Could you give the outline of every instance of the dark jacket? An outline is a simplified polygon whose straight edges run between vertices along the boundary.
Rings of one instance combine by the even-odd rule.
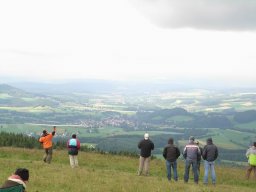
[[[25,192],[25,187],[21,184],[11,180],[6,180],[4,184],[1,186],[0,191],[4,191],[2,192],[6,191],[21,192]]]
[[[140,156],[144,157],[145,158],[150,157],[151,155],[151,150],[154,150],[154,144],[150,139],[146,140],[145,139],[141,140],[138,144],[138,148],[140,149]]]
[[[189,144],[186,145],[183,152],[183,157],[187,160],[197,161],[198,157],[201,153],[199,147],[192,141],[190,141]]]
[[[163,157],[167,160],[171,162],[173,162],[177,160],[177,159],[180,155],[180,151],[178,147],[172,144],[167,144],[164,148],[163,153]]]
[[[207,141],[207,145],[205,146],[203,150],[203,154],[202,156],[204,160],[211,162],[216,160],[218,156],[218,151],[217,147],[213,144],[211,139],[208,139]]]
[[[78,155],[78,151],[80,148],[80,141],[78,139],[74,138],[70,139],[69,139],[67,143],[68,153],[70,155]]]

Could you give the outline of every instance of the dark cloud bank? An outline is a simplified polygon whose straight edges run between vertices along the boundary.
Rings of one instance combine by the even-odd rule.
[[[148,17],[151,21],[159,26],[163,27],[172,28],[195,28],[200,29],[223,30],[256,30],[256,0],[131,0],[140,11]]]

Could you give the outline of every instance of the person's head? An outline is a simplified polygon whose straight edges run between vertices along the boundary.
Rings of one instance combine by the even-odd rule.
[[[213,143],[212,138],[209,138],[206,140],[207,144],[212,144]]]
[[[72,134],[72,138],[76,139],[74,138],[76,138],[76,134]]]
[[[194,142],[195,139],[194,136],[190,136],[189,139],[190,142]]]
[[[253,146],[256,147],[256,142],[253,142]]]
[[[173,138],[169,138],[168,143],[169,144],[173,144]]]
[[[28,181],[29,179],[29,170],[25,168],[20,168],[16,169],[16,170],[14,174],[19,176],[23,181]]]
[[[144,134],[144,139],[147,140],[149,139],[149,134],[147,133]]]
[[[45,135],[49,134],[48,133],[47,130],[43,130],[42,134]]]

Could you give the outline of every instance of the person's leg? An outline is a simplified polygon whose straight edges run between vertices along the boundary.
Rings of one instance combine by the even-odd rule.
[[[145,157],[144,167],[145,175],[149,175],[149,173],[150,161],[151,157],[147,157],[146,159]]]
[[[250,164],[249,167],[247,169],[246,175],[246,179],[249,179],[251,172],[253,168]]]
[[[256,180],[256,166],[252,166],[252,168],[254,175],[254,180]]]
[[[75,167],[74,156],[73,155],[69,155],[70,163],[70,165],[73,169]]]
[[[214,165],[214,162],[210,162],[209,164],[211,169],[211,172],[212,184],[216,184],[216,177]]]
[[[200,162],[202,161],[197,161],[198,174],[199,176],[200,174]]]
[[[194,177],[194,182],[197,183],[198,183],[198,172],[197,161],[192,161],[192,166]]]
[[[141,156],[140,155],[139,162],[139,166],[138,175],[141,175],[144,165],[145,158]]]
[[[191,162],[188,160],[186,160],[185,163],[185,169],[184,178],[184,182],[186,182],[187,184],[189,177],[189,173]]]
[[[78,155],[75,155],[74,158],[74,163],[75,167],[78,167]]]
[[[171,179],[171,164],[167,159],[166,161],[166,167],[167,173],[167,177],[170,182]]]
[[[172,164],[173,172],[175,182],[176,181],[178,181],[177,167],[177,161],[174,161]]]
[[[45,151],[43,158],[43,160],[45,163],[48,155],[48,149],[44,149]]]
[[[204,171],[205,169],[204,174],[204,184],[208,184],[208,175],[209,165],[208,161],[205,160],[204,163]]]
[[[53,152],[52,147],[50,148],[48,148],[48,154],[46,160],[46,162],[50,164],[52,159],[52,154]]]

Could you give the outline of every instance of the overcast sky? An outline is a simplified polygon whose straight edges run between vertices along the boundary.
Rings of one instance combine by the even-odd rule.
[[[256,83],[255,67],[256,61],[256,1],[252,0],[111,0],[77,0],[73,1],[61,0],[9,0],[0,2],[0,77],[21,77],[27,80],[84,79],[92,78],[109,79],[195,79],[203,80],[210,79],[248,83]]]

